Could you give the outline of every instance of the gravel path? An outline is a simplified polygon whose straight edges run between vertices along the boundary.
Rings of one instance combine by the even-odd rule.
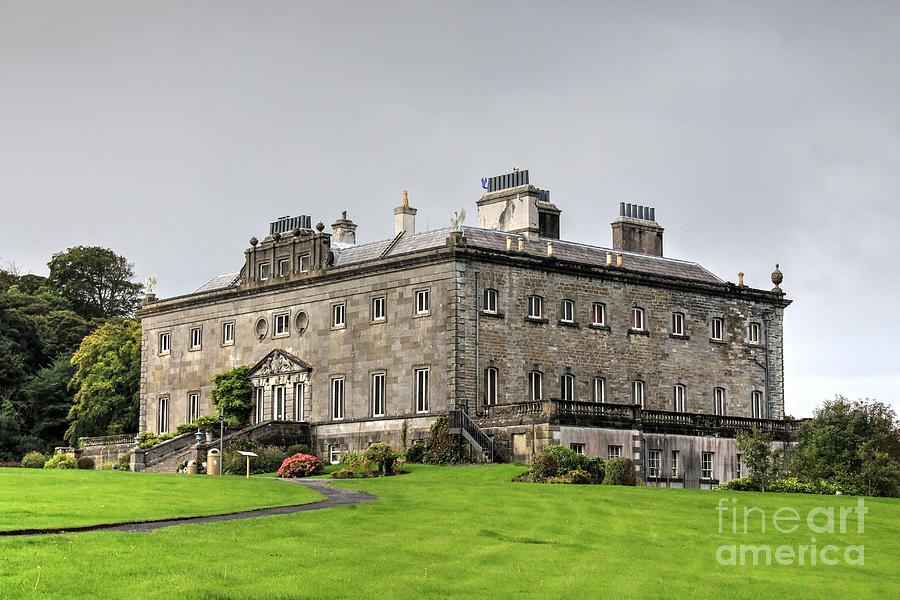
[[[41,529],[29,529],[6,531],[0,531],[0,537],[39,535],[48,535],[96,531],[145,532],[176,525],[227,521],[275,515],[280,515],[363,503],[375,500],[375,496],[362,492],[333,487],[328,480],[316,479],[301,480],[289,479],[280,480],[305,486],[324,495],[325,499],[315,502],[290,506],[256,509],[225,514],[134,522],[95,525],[65,528]]]

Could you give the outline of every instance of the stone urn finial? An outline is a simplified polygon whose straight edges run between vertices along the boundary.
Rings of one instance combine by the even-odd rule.
[[[775,294],[783,294],[783,292],[779,286],[783,281],[783,275],[779,268],[779,264],[776,264],[775,270],[773,271],[771,276],[771,280],[775,285],[772,291]]]
[[[322,222],[318,222],[315,227],[318,232],[320,232],[320,233],[324,231],[325,226]]]
[[[258,239],[254,236],[250,238],[250,243],[252,247],[256,247],[258,243]]]

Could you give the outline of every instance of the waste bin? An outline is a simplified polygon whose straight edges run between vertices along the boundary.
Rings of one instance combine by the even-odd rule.
[[[186,470],[187,474],[197,474],[198,472],[197,462],[194,460],[192,460],[188,462]]]
[[[217,448],[211,448],[207,454],[207,475],[221,475],[221,456]]]

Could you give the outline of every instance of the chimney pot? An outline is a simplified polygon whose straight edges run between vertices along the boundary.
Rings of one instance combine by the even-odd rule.
[[[621,254],[617,254],[616,259],[616,266],[618,267],[622,267],[623,265],[623,255]]]
[[[506,238],[506,252],[510,252],[512,248],[512,238],[508,235]]]
[[[744,273],[739,271],[738,276],[738,286],[740,287],[744,287]]]
[[[553,247],[552,242],[548,241],[547,244],[547,256],[552,258],[553,254]]]
[[[519,238],[518,243],[518,250],[520,253],[524,253],[525,249],[525,241],[523,238]]]

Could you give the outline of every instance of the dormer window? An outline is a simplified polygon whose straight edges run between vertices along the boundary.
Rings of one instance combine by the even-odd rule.
[[[263,262],[258,265],[258,281],[265,281],[269,279],[270,273],[270,264],[267,262]]]

